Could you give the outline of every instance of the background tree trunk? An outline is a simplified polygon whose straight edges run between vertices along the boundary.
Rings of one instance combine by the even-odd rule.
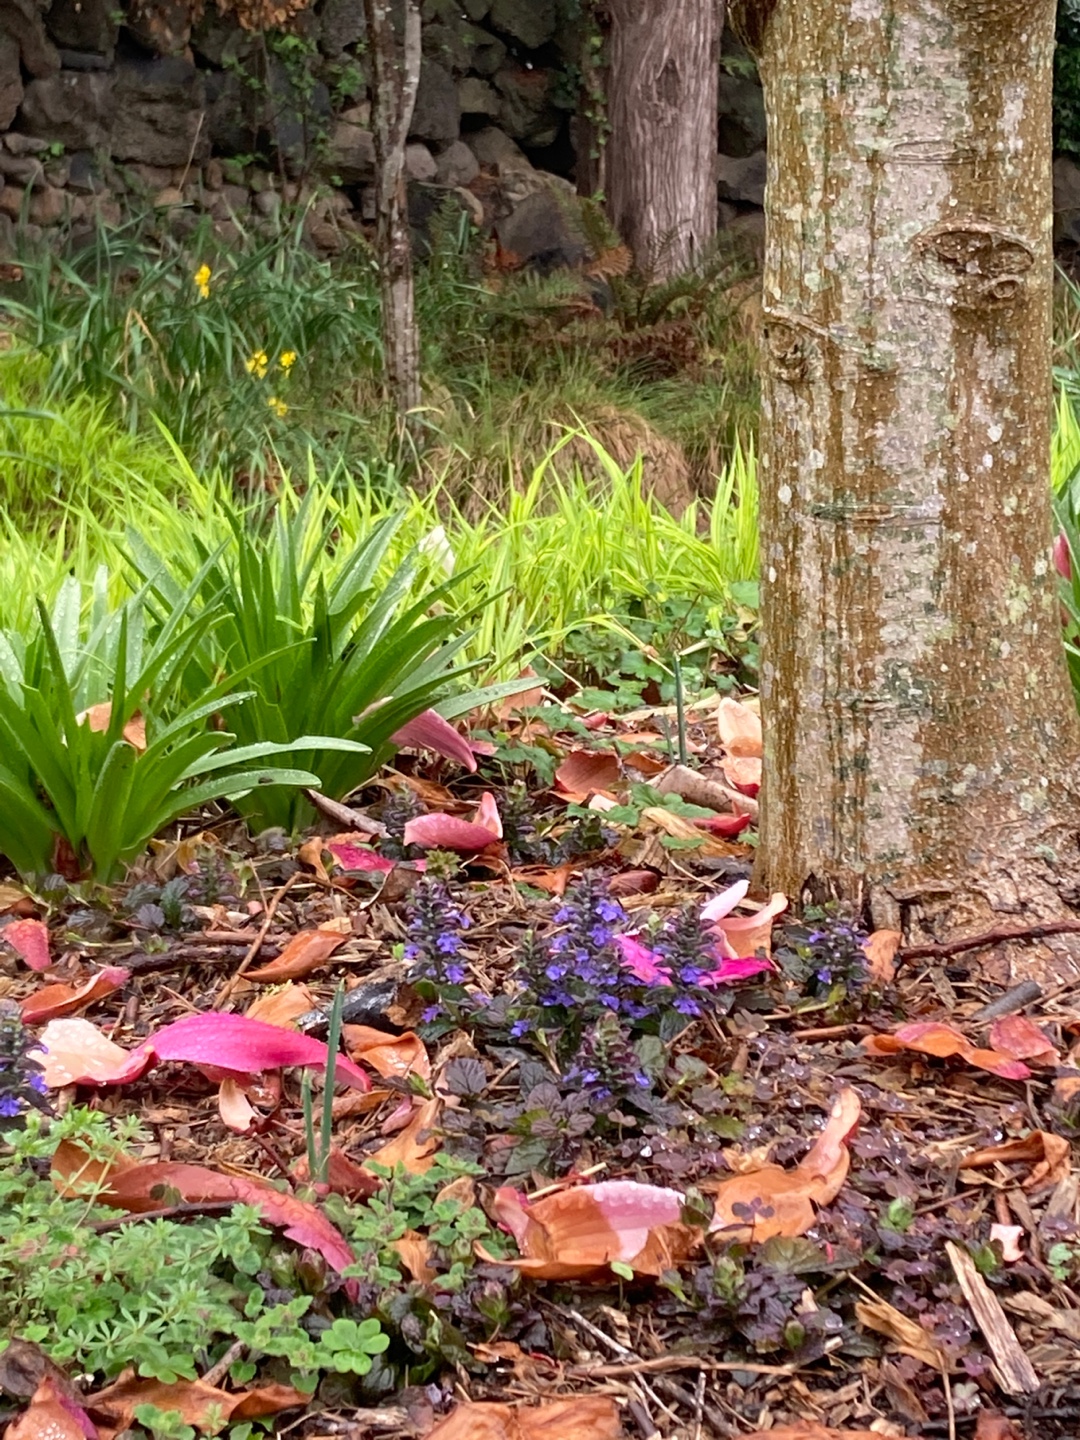
[[[412,259],[404,165],[406,143],[415,103],[421,65],[421,21],[419,0],[404,0],[404,33],[400,56],[391,17],[390,0],[363,0],[372,77],[372,119],[376,156],[376,256],[380,280],[382,328],[387,387],[398,413],[406,423],[415,422],[421,402],[419,340],[415,316]]]
[[[719,43],[723,24],[723,0],[611,0],[609,124],[605,181],[610,216],[642,271],[659,279],[690,269],[715,236],[717,215],[716,170]]]
[[[762,68],[769,122],[762,496],[764,649],[762,679],[767,775],[759,864],[762,879],[780,889],[861,896],[878,924],[921,923],[927,930],[977,930],[988,909],[1047,915],[1077,902],[1077,719],[1066,680],[1049,540],[1051,230],[1050,113],[1054,0],[777,0],[763,33]]]

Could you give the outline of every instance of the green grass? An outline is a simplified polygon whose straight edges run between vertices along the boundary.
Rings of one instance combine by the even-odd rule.
[[[706,493],[739,434],[752,432],[758,402],[752,350],[743,336],[729,291],[742,272],[734,258],[718,255],[706,280],[649,296],[624,278],[611,281],[606,313],[592,305],[582,276],[488,275],[475,237],[456,215],[435,221],[432,256],[416,273],[424,391],[422,443],[404,439],[382,397],[378,291],[371,254],[360,240],[331,265],[308,252],[299,220],[270,240],[247,239],[225,251],[207,227],[180,246],[139,224],[100,235],[71,259],[53,250],[24,257],[25,279],[0,291],[0,322],[6,317],[15,342],[4,359],[4,371],[44,409],[98,425],[107,417],[131,435],[152,436],[162,424],[200,471],[218,467],[244,486],[275,482],[282,470],[301,471],[312,453],[323,477],[340,470],[388,486],[404,478],[439,488],[467,507],[476,495],[493,500],[527,479],[567,427],[584,427],[625,470],[642,451],[647,484],[681,505],[697,490]],[[576,457],[585,474],[600,478],[603,469],[584,445]],[[33,383],[18,380],[21,365]]]

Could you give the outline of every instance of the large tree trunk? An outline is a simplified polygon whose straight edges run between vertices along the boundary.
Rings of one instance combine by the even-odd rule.
[[[609,123],[604,175],[612,221],[631,249],[639,269],[658,280],[690,269],[715,236],[717,215],[716,166],[719,44],[723,21],[723,0],[611,0]]]
[[[421,402],[418,328],[415,321],[413,272],[404,165],[406,143],[415,103],[421,63],[421,22],[419,0],[404,0],[404,36],[399,57],[389,0],[363,0],[372,77],[372,119],[376,156],[376,255],[380,281],[382,330],[387,390],[405,424],[415,423]]]
[[[1031,917],[1077,903],[1077,719],[1066,679],[1050,550],[1049,492],[1051,247],[1050,110],[1055,0],[778,0],[764,26],[761,58],[769,125],[762,491],[764,648],[762,682],[767,771],[760,855],[761,877],[780,889],[861,897],[878,923],[922,923],[927,930],[975,930],[996,910]]]

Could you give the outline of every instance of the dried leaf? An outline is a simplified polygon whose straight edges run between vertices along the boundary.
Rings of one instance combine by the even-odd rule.
[[[957,1029],[942,1022],[917,1022],[899,1027],[893,1032],[867,1037],[862,1043],[864,1051],[870,1055],[887,1056],[910,1050],[940,1058],[959,1057],[972,1066],[1008,1079],[1026,1079],[1032,1072],[1023,1062],[1005,1053],[976,1047]]]
[[[10,1424],[6,1431],[6,1440],[91,1440],[97,1433],[86,1412],[64,1393],[54,1379],[47,1375],[41,1382],[34,1394],[26,1411]]]
[[[381,1188],[382,1182],[348,1157],[340,1147],[332,1144],[328,1158],[326,1172],[326,1183],[330,1191],[354,1198],[368,1198]],[[301,1156],[292,1167],[292,1172],[297,1179],[306,1182],[310,1180],[310,1167],[306,1156]]]
[[[742,748],[741,754],[763,755],[763,740],[760,716],[745,704],[725,696],[717,707],[716,715],[719,738],[725,749],[732,750],[733,743],[742,741],[748,748]]]
[[[60,983],[50,985],[26,997],[21,1003],[22,1020],[27,1024],[37,1024],[72,1014],[114,992],[125,984],[130,977],[130,972],[125,968],[113,966],[104,968],[78,987]]]
[[[615,1401],[603,1396],[582,1396],[518,1409],[494,1402],[468,1403],[460,1405],[428,1433],[427,1440],[622,1440],[624,1433]]]
[[[426,1080],[431,1078],[431,1064],[423,1041],[412,1031],[396,1035],[363,1025],[344,1025],[342,1031],[346,1050],[355,1061],[366,1063],[382,1077],[404,1080],[412,1073]]]
[[[740,792],[752,798],[758,796],[762,778],[762,760],[756,757],[727,754],[722,758],[720,763],[727,783]]]
[[[284,1384],[269,1384],[251,1390],[230,1393],[199,1380],[178,1380],[170,1384],[153,1379],[137,1378],[128,1370],[106,1388],[89,1398],[95,1413],[105,1416],[110,1423],[102,1428],[106,1435],[129,1429],[135,1422],[134,1409],[141,1405],[152,1405],[163,1411],[178,1411],[183,1422],[207,1433],[215,1433],[222,1419],[228,1423],[275,1414],[283,1410],[308,1405],[310,1397]]]
[[[440,1098],[436,1098],[419,1103],[414,1108],[413,1118],[395,1138],[365,1159],[365,1168],[375,1164],[393,1171],[399,1164],[412,1174],[423,1174],[432,1166],[440,1143],[440,1137],[436,1129],[443,1102]]]
[[[398,1240],[391,1242],[391,1247],[397,1254],[410,1278],[420,1283],[429,1284],[437,1278],[438,1271],[431,1265],[431,1246],[428,1238],[413,1230],[409,1230]]]
[[[30,968],[36,971],[44,971],[50,967],[51,961],[49,954],[49,934],[47,926],[40,919],[20,919],[5,926],[0,932],[0,938],[9,945]]]
[[[758,1243],[777,1235],[793,1238],[801,1235],[815,1223],[817,1210],[834,1200],[846,1178],[851,1158],[846,1143],[859,1121],[862,1108],[857,1093],[850,1088],[840,1092],[833,1104],[827,1124],[804,1159],[791,1172],[773,1164],[714,1182],[702,1182],[701,1189],[715,1196],[715,1211],[709,1232],[723,1231],[724,1238]]]
[[[383,857],[365,843],[366,837],[359,833],[348,833],[335,836],[323,843],[323,848],[329,852],[342,870],[346,872],[373,873],[388,873],[394,869],[397,862]]]
[[[866,956],[870,977],[880,985],[891,985],[895,978],[896,968],[895,957],[902,941],[902,932],[893,930],[879,930],[874,932],[863,942],[862,947]]]
[[[594,1278],[607,1272],[612,1261],[628,1265],[637,1274],[656,1276],[684,1260],[702,1238],[702,1233],[680,1223],[684,1197],[680,1192],[630,1181],[612,1181],[561,1190],[532,1204],[511,1187],[500,1187],[491,1204],[496,1219],[514,1235],[523,1258],[501,1262],[534,1278],[565,1280]]]
[[[502,836],[502,826],[494,797],[485,792],[472,822],[445,813],[435,812],[411,819],[404,827],[403,839],[406,845],[415,844],[425,849],[439,848],[466,853],[478,852],[497,842]]]
[[[336,1271],[354,1263],[353,1253],[342,1235],[316,1207],[290,1193],[278,1192],[259,1178],[224,1174],[199,1166],[170,1161],[142,1165],[120,1153],[109,1166],[89,1159],[83,1148],[63,1140],[53,1156],[52,1177],[55,1188],[64,1196],[76,1193],[82,1181],[102,1186],[95,1201],[137,1214],[157,1210],[171,1203],[169,1196],[176,1193],[187,1203],[233,1201],[254,1206],[268,1223],[281,1228],[289,1239],[319,1252]]]
[[[92,732],[103,733],[108,730],[111,720],[112,703],[108,700],[90,707],[76,716],[76,723],[81,724],[86,723]],[[147,750],[146,724],[145,719],[138,711],[131,718],[124,726],[122,732],[123,738],[140,754]]]
[[[259,995],[247,1009],[246,1014],[248,1018],[290,1029],[296,1028],[294,1022],[301,1016],[317,1008],[317,1002],[313,992],[303,985],[289,982],[278,989],[267,991]]]
[[[44,1079],[50,1087],[74,1084],[121,1084],[136,1078],[157,1061],[185,1061],[242,1077],[295,1065],[325,1069],[328,1049],[323,1041],[248,1017],[230,1014],[207,1013],[189,1016],[163,1028],[129,1053],[109,1040],[88,1020],[64,1019],[49,1022],[41,1036],[41,1051],[33,1052],[42,1059]],[[369,1089],[369,1078],[344,1055],[336,1057],[335,1077],[338,1083]]]
[[[865,1327],[885,1336],[892,1341],[897,1350],[940,1372],[946,1365],[945,1354],[924,1327],[882,1299],[856,1301],[856,1317]]]
[[[1024,1440],[1024,1432],[1015,1426],[1011,1420],[999,1412],[987,1410],[979,1411],[973,1440]]]
[[[320,926],[316,930],[301,932],[293,936],[277,958],[258,968],[247,971],[247,977],[252,980],[273,981],[305,978],[316,970],[342,946],[351,933],[351,925],[348,933],[342,933],[340,929]]]
[[[739,1440],[884,1440],[880,1432],[863,1429],[853,1430],[836,1428],[822,1425],[815,1421],[803,1420],[791,1425],[782,1425],[766,1431],[757,1431],[741,1436]]]
[[[989,1035],[991,1048],[1004,1053],[1016,1059],[1029,1061],[1037,1065],[1059,1064],[1061,1058],[1053,1043],[1037,1025],[1026,1016],[1016,1014],[1002,1017],[993,1022]]]
[[[569,751],[555,772],[555,783],[561,793],[582,803],[590,795],[598,791],[611,791],[619,785],[622,778],[622,769],[618,755],[611,751],[604,752],[581,749],[574,749]]]
[[[1024,1137],[980,1150],[962,1160],[961,1169],[972,1170],[1001,1163],[1032,1162],[1033,1169],[1022,1185],[1023,1190],[1032,1189],[1045,1184],[1057,1184],[1070,1173],[1070,1143],[1066,1138],[1036,1129]]]

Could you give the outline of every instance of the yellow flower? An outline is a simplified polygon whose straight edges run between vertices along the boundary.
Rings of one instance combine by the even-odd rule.
[[[193,277],[193,281],[203,299],[209,298],[210,290],[209,284],[212,274],[210,267],[204,263],[195,273]]]
[[[249,374],[253,374],[259,379],[264,378],[267,372],[269,361],[265,351],[260,350],[253,353],[251,357],[246,361],[246,368]]]
[[[282,371],[287,372],[290,370],[297,360],[297,352],[290,350],[281,353],[279,363]]]
[[[287,412],[288,408],[287,404],[283,401],[276,397],[270,396],[267,401],[268,405],[278,418],[283,418]]]

